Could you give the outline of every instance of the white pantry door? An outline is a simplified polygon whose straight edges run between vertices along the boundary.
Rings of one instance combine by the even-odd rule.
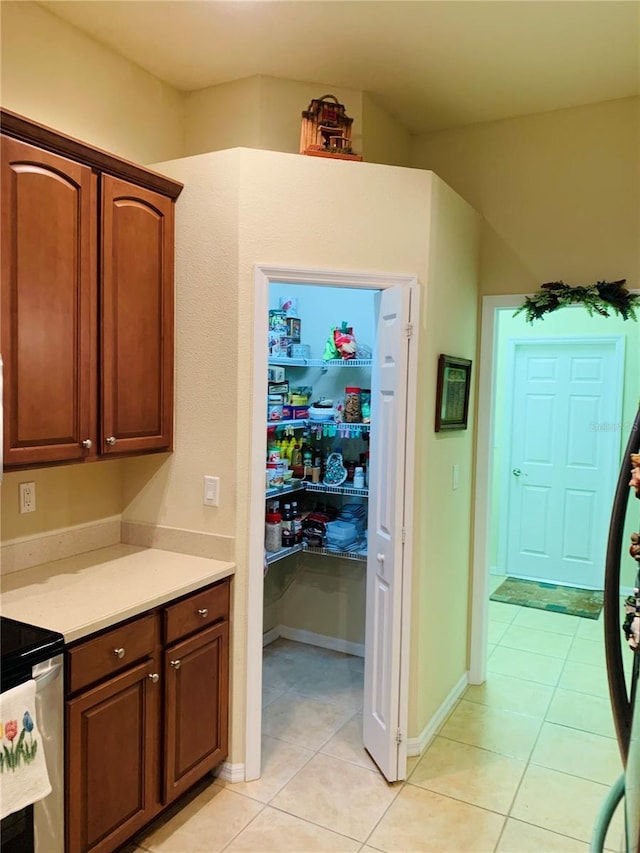
[[[623,368],[623,340],[613,339],[574,342],[567,341],[514,342],[512,388],[505,405],[511,416],[511,450],[508,474],[508,536],[505,568],[508,575],[564,585],[601,589],[604,581],[604,562],[611,506],[619,464],[621,433],[621,395]]]
[[[388,781],[406,778],[406,731],[400,735],[407,722],[400,719],[401,709],[407,705],[401,702],[401,670],[403,574],[411,569],[403,563],[404,552],[403,537],[405,493],[408,357],[411,340],[408,333],[410,294],[407,288],[393,287],[376,294],[377,324],[375,358],[372,375],[371,418],[372,423],[369,492],[364,694],[363,715],[363,743]]]

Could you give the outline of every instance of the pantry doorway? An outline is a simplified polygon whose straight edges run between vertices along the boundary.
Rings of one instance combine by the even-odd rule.
[[[276,283],[327,288],[327,299],[336,288],[367,289],[375,296],[375,336],[371,397],[371,467],[369,479],[368,546],[366,562],[366,623],[364,646],[363,744],[388,781],[405,778],[408,704],[410,587],[413,498],[413,466],[411,462],[415,439],[415,414],[417,357],[418,284],[416,277],[256,266],[255,270],[253,411],[252,416],[251,509],[253,518],[264,516],[266,438],[265,403],[267,391],[269,286]],[[245,780],[259,778],[261,761],[264,538],[262,525],[255,525],[250,534],[249,557],[246,690]]]

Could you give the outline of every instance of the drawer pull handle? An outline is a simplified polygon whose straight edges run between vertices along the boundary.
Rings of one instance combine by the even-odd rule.
[[[203,618],[205,618],[208,616],[208,612],[209,612],[207,608],[197,609],[197,614]]]
[[[118,648],[114,649],[114,655],[118,658],[120,659],[124,658],[125,654],[125,649],[121,647],[122,648]]]
[[[177,659],[179,660],[172,660],[170,661],[170,665],[176,670],[180,669],[181,665],[181,660]]]
[[[159,674],[157,673],[150,673],[148,677],[154,684],[158,682],[159,680]]]

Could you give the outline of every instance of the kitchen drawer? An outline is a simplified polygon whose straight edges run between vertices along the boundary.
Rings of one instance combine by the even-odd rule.
[[[177,603],[166,608],[164,612],[165,645],[169,644],[198,630],[228,617],[230,602],[230,580],[226,579],[213,586],[195,593]]]
[[[149,614],[133,621],[120,625],[106,633],[68,649],[68,690],[72,693],[88,685],[122,670],[141,659],[153,655],[156,641],[157,617],[153,614]]]

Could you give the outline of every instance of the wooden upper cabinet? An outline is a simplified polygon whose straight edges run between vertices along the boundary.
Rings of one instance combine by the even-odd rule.
[[[173,327],[174,205],[170,198],[122,180],[103,174],[101,191],[101,453],[108,454],[171,449],[173,428]]]
[[[173,405],[173,330],[174,203],[182,188],[180,183],[0,108],[1,134],[1,208],[0,249],[1,297],[0,350],[4,363],[4,465],[7,469],[95,459],[99,457],[172,449]]]
[[[17,140],[0,138],[2,195],[1,252],[1,347],[4,363],[4,461],[7,466],[76,460],[96,454],[96,237],[97,182],[91,168]]]

